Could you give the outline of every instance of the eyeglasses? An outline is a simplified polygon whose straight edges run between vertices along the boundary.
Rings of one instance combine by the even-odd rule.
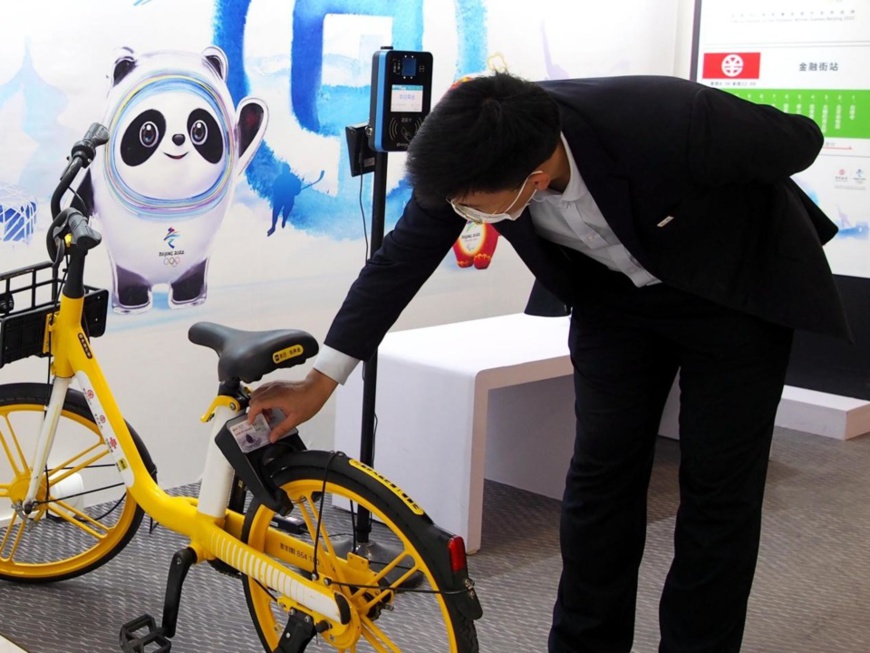
[[[530,174],[522,183],[517,194],[503,212],[491,213],[487,213],[474,208],[457,203],[454,199],[448,199],[448,201],[457,214],[467,220],[477,224],[490,224],[499,222],[505,220],[514,220],[518,219],[530,202],[537,190],[533,190],[532,194],[527,201],[520,209],[512,212],[507,212],[519,199],[524,191],[525,187],[531,176],[542,171],[536,170]]]

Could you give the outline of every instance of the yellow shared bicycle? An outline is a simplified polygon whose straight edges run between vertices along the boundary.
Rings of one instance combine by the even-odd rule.
[[[203,419],[213,424],[198,497],[169,496],[156,483],[156,470],[143,441],[124,419],[97,361],[91,338],[104,333],[108,293],[83,283],[87,252],[100,244],[101,237],[75,207],[61,208],[61,201],[80,171],[89,165],[109,133],[97,124],[75,146],[52,201],[53,222],[47,237],[50,262],[0,275],[0,366],[30,356],[49,356],[50,382],[0,385],[0,579],[24,583],[53,582],[82,575],[109,561],[132,539],[146,511],[157,522],[189,539],[189,544],[172,557],[161,624],[146,614],[121,626],[119,645],[125,652],[169,651],[176,628],[183,581],[191,565],[204,561],[241,577],[250,614],[266,652],[301,653],[314,640],[321,650],[395,652],[443,651],[472,653],[478,650],[474,622],[482,613],[467,567],[463,540],[440,529],[402,490],[369,467],[338,452],[306,450],[296,432],[273,444],[251,449],[226,424],[245,421],[250,384],[273,370],[300,364],[317,352],[317,343],[308,333],[292,330],[249,332],[201,321],[190,328],[189,339],[218,353],[219,390]],[[355,537],[355,507],[367,509],[373,517],[378,548],[361,548]],[[425,639],[409,624],[408,614],[428,625]]]

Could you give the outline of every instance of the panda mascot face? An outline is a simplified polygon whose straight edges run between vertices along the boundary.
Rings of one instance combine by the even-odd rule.
[[[117,172],[117,180],[130,195],[135,195],[145,200],[163,200],[171,202],[205,197],[214,190],[228,170],[227,125],[211,106],[195,93],[181,91],[169,92],[163,91],[141,101],[134,111],[128,111],[118,125],[116,138],[113,147],[113,166]]]
[[[206,299],[208,261],[214,239],[233,197],[234,187],[262,141],[267,122],[266,104],[254,98],[243,98],[235,108],[226,82],[227,60],[220,48],[208,47],[202,53],[161,51],[138,55],[125,48],[113,65],[104,121],[110,132],[109,146],[102,149],[80,191],[86,210],[98,219],[112,265],[113,279],[112,305],[117,313],[133,313],[151,309],[153,286],[166,285],[170,309],[200,304]]]

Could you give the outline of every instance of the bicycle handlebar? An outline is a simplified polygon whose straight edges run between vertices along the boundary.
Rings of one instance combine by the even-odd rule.
[[[72,245],[77,246],[85,250],[89,250],[98,245],[101,241],[101,234],[89,226],[88,219],[81,213],[74,209],[69,209],[69,213],[67,221],[71,235],[71,239]]]
[[[77,175],[83,167],[83,160],[78,156],[74,156],[62,174],[61,179],[52,196],[51,201],[51,209],[52,217],[55,218],[61,213],[60,203],[63,196],[67,191]]]
[[[86,161],[82,167],[87,167],[93,160],[96,154],[96,148],[108,142],[109,138],[109,132],[105,127],[98,123],[93,123],[89,128],[82,140],[76,143],[73,147],[71,153],[72,157],[81,157]]]
[[[72,236],[72,243],[79,246],[84,250],[88,250],[100,243],[101,237],[98,232],[89,227],[87,218],[78,211],[68,208],[61,211],[61,200],[81,170],[88,167],[96,155],[96,149],[109,141],[109,131],[100,123],[92,123],[81,140],[73,145],[67,166],[51,198],[51,209],[53,221],[46,238],[46,247],[51,260],[56,261],[59,248],[59,241],[65,229],[69,230]]]

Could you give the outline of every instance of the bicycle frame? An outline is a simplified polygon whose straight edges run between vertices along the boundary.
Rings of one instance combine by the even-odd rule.
[[[41,477],[52,445],[67,389],[74,377],[85,396],[102,436],[133,499],[160,524],[189,538],[198,561],[216,558],[267,587],[280,593],[331,622],[333,635],[340,636],[353,628],[356,619],[343,597],[323,585],[291,572],[240,540],[243,515],[227,509],[233,477],[233,469],[214,442],[214,437],[227,420],[242,413],[239,402],[228,397],[217,397],[206,415],[213,423],[203,474],[199,498],[169,496],[156,482],[148,472],[81,325],[84,299],[65,295],[61,297],[59,310],[49,317],[45,337],[52,355],[53,390],[42,424],[34,457],[29,490],[23,505],[24,514],[35,501]],[[82,271],[85,255],[70,259],[70,278],[81,279]],[[311,559],[311,553],[294,541],[300,568]]]
[[[232,343],[236,329],[201,322],[190,329],[191,341],[213,348],[234,373],[220,373],[220,386],[202,421],[212,421],[198,498],[170,496],[157,483],[153,465],[141,439],[126,422],[92,348],[88,330],[99,336],[105,327],[105,291],[84,285],[86,255],[102,241],[75,203],[61,210],[61,200],[81,171],[95,159],[96,148],[108,142],[108,131],[96,122],[72,149],[70,160],[51,199],[52,221],[45,239],[50,262],[22,272],[33,273],[31,307],[8,322],[27,336],[27,347],[15,351],[8,359],[50,354],[51,390],[29,383],[9,386],[10,400],[32,415],[46,402],[37,434],[35,450],[24,453],[14,433],[15,452],[2,442],[14,470],[14,492],[8,492],[17,523],[13,552],[26,528],[37,527],[50,510],[98,540],[84,552],[85,560],[72,558],[37,564],[33,580],[56,580],[85,573],[108,560],[130,540],[144,512],[165,527],[188,538],[189,544],[174,554],[170,568],[161,627],[147,613],[121,626],[121,648],[131,653],[153,643],[167,651],[175,633],[183,581],[191,564],[218,561],[244,575],[246,599],[263,645],[273,649],[276,634],[283,650],[302,651],[318,632],[339,650],[351,650],[363,638],[380,651],[399,649],[375,622],[402,590],[438,595],[435,600],[452,651],[477,650],[472,621],[482,613],[467,570],[463,540],[437,527],[404,493],[377,473],[337,452],[307,451],[297,436],[250,455],[241,453],[226,424],[245,413],[249,402],[244,379],[258,379],[272,369],[299,364],[288,352],[318,349],[310,335],[290,330],[252,334]],[[90,468],[110,455],[130,499],[108,540],[87,522],[104,525],[63,500],[64,494],[55,488],[66,479]],[[365,552],[343,551],[344,542],[334,546],[321,520],[324,498],[331,494],[380,513],[400,548],[383,560],[369,560]],[[68,417],[96,435],[82,452],[59,464],[48,464],[56,438],[66,438]],[[27,579],[26,561],[10,558],[11,580]],[[236,361],[252,342],[259,348],[247,366]],[[239,489],[250,491],[256,499],[244,515]],[[51,284],[52,300],[36,302],[35,290]],[[50,280],[37,282],[35,270],[53,270]],[[281,519],[292,508],[301,513],[302,519]],[[277,632],[282,609],[288,620],[282,634]],[[66,261],[65,277],[58,283],[57,269]],[[242,531],[250,532],[252,546],[242,540]],[[333,462],[338,469],[334,480],[328,478]],[[431,588],[415,590],[416,583],[428,582]],[[82,394],[69,392],[74,381]],[[42,506],[56,501],[61,509]],[[277,342],[287,349],[269,350]],[[123,539],[112,540],[116,529]]]

